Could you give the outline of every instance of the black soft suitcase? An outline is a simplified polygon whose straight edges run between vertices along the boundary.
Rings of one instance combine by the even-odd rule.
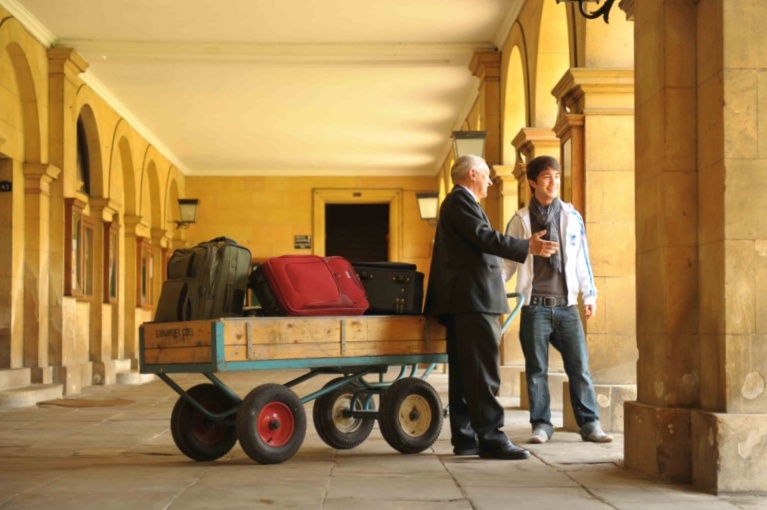
[[[422,314],[423,299],[424,273],[418,272],[416,264],[391,262],[353,262],[352,264],[365,288],[369,302],[368,315],[413,314]]]
[[[250,250],[223,236],[190,248],[176,250],[172,255],[167,266],[168,280],[163,283],[154,322],[165,322],[210,319],[225,317],[242,316],[247,290],[249,273],[252,261]]]

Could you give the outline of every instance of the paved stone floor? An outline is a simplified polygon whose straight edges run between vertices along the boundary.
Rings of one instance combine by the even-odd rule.
[[[561,509],[682,510],[767,509],[767,498],[754,495],[715,496],[698,492],[689,486],[653,483],[622,469],[623,435],[610,444],[583,443],[576,434],[558,430],[549,444],[528,446],[533,455],[526,461],[498,461],[452,456],[447,423],[434,447],[417,455],[403,455],[390,448],[376,428],[362,445],[350,450],[337,451],[325,445],[315,433],[310,416],[312,403],[306,404],[308,423],[306,440],[296,456],[279,465],[261,465],[251,460],[237,444],[229,454],[216,462],[195,462],[182,455],[174,445],[169,428],[169,417],[177,395],[161,380],[138,386],[89,387],[73,399],[126,399],[132,403],[111,407],[68,408],[49,405],[17,409],[0,409],[0,509],[110,510],[125,509],[250,509],[254,508],[343,509]],[[284,383],[301,373],[288,370],[222,374],[222,379],[241,396],[264,382]],[[502,399],[507,411],[506,431],[515,442],[524,443],[528,435],[527,413],[515,407],[513,399]],[[446,402],[446,375],[433,373],[428,379]],[[326,381],[322,375],[294,388],[302,397]],[[184,375],[174,378],[184,389],[206,380],[199,375]]]

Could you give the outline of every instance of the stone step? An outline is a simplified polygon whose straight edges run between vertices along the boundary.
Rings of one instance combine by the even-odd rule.
[[[4,390],[0,391],[0,408],[12,408],[33,406],[42,401],[57,399],[63,397],[63,385],[59,384],[34,384],[22,387]]]
[[[4,369],[0,370],[0,390],[19,388],[27,386],[31,384],[31,370],[28,368],[15,368],[13,369]]]
[[[137,371],[129,371],[125,372],[118,372],[116,375],[116,384],[123,385],[139,385],[151,382],[155,380],[156,376],[153,374],[142,374]]]

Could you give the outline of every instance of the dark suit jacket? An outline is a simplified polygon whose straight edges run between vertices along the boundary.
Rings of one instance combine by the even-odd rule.
[[[455,313],[476,312],[500,314],[510,312],[502,274],[502,257],[522,263],[527,257],[529,246],[528,240],[517,239],[500,233],[493,229],[480,205],[469,190],[461,186],[455,186],[442,203],[434,243],[431,266],[423,314],[436,316]]]

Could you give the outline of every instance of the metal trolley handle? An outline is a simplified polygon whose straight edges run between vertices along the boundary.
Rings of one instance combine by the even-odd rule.
[[[501,334],[505,333],[506,330],[514,319],[521,308],[524,304],[525,300],[524,294],[516,292],[511,293],[507,293],[506,296],[508,299],[512,298],[516,298],[516,304],[507,318],[504,322],[501,329]]]

